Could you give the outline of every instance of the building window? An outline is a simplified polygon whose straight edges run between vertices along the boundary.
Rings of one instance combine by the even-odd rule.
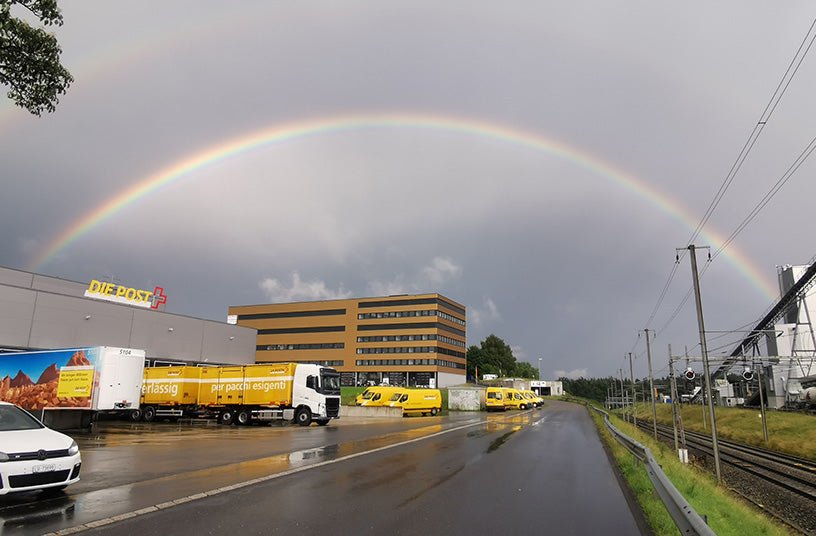
[[[344,343],[340,342],[335,343],[319,343],[297,344],[257,345],[256,348],[257,351],[276,351],[299,350],[314,350],[337,349],[344,349]]]

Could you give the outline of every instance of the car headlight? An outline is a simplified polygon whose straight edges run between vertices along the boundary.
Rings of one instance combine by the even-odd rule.
[[[72,456],[73,455],[77,454],[79,452],[79,448],[75,441],[73,441],[68,449],[68,454]]]
[[[0,462],[5,462],[9,460],[9,455],[3,452],[0,452]]]

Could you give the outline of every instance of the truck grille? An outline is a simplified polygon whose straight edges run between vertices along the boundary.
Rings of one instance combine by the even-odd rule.
[[[69,470],[62,470],[60,471],[54,471],[50,472],[21,475],[13,475],[8,477],[10,488],[18,488],[56,483],[66,481],[69,475]]]
[[[339,417],[340,398],[327,398],[326,403],[327,417]]]

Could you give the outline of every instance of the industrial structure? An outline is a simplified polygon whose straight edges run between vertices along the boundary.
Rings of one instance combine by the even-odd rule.
[[[144,350],[149,364],[176,362],[231,364],[254,363],[256,331],[252,328],[164,312],[167,296],[163,288],[140,289],[99,279],[85,283],[0,267],[0,351],[37,350],[107,346]]]
[[[304,302],[233,306],[229,307],[228,322],[257,330],[255,362],[260,363],[278,363],[283,362],[312,363],[332,367],[340,371],[342,385],[349,386],[382,384],[433,387],[443,387],[464,383],[466,367],[466,310],[464,306],[437,293]]]

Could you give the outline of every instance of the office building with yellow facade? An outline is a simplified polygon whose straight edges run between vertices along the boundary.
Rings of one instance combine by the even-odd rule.
[[[343,386],[380,384],[437,387],[444,387],[464,383],[466,371],[466,307],[437,293],[426,294],[238,306],[229,307],[228,322],[257,329],[256,363],[292,362],[315,363],[332,367],[340,371]]]

